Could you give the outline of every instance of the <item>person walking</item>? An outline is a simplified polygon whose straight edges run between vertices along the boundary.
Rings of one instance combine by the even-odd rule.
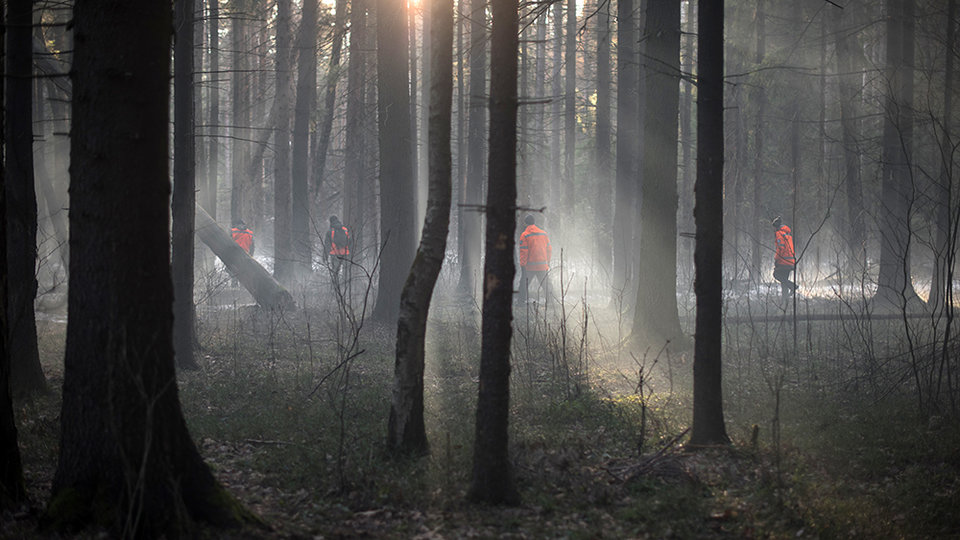
[[[775,240],[776,244],[775,257],[774,277],[781,285],[781,291],[783,299],[788,299],[791,294],[796,291],[798,285],[789,279],[791,272],[795,271],[796,262],[793,238],[790,228],[782,223],[781,217],[777,216],[772,222],[775,232]]]
[[[329,263],[331,271],[335,276],[338,276],[344,259],[350,256],[349,241],[349,230],[342,224],[337,216],[334,215],[329,218],[330,229],[324,240],[324,244],[329,247],[325,254],[325,261]]]
[[[547,233],[535,224],[535,217],[531,214],[527,214],[524,220],[526,227],[520,236],[519,249],[519,259],[521,270],[521,278],[518,299],[519,303],[527,303],[530,282],[535,279],[538,283],[537,292],[541,287],[544,291],[546,300],[550,300],[550,283],[548,278],[549,264],[552,254],[552,248]]]

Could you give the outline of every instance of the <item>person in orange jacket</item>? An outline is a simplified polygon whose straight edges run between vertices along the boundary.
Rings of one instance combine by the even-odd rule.
[[[549,264],[552,254],[552,249],[548,235],[535,224],[535,217],[529,213],[524,220],[526,227],[520,236],[519,249],[519,259],[521,270],[521,277],[518,301],[523,303],[527,301],[530,283],[535,277],[538,282],[538,287],[544,289],[546,299],[550,300],[550,285],[548,277]]]
[[[247,226],[242,219],[237,219],[231,230],[231,234],[232,238],[249,256],[253,257],[255,246],[253,232]],[[238,281],[237,276],[232,276],[231,283],[232,287],[237,287]]]
[[[327,236],[324,240],[324,244],[329,247],[325,259],[331,263],[331,269],[334,274],[338,274],[342,263],[343,259],[349,257],[350,253],[349,244],[349,230],[342,224],[337,216],[334,215],[329,218],[330,225],[330,229]],[[326,257],[333,256],[331,261]]]
[[[777,216],[772,222],[775,232],[776,243],[774,277],[781,285],[781,292],[784,299],[786,299],[798,288],[797,284],[789,279],[790,273],[795,271],[796,262],[794,246],[791,230],[788,226],[784,225],[780,216]]]
[[[253,233],[247,226],[242,219],[238,219],[231,230],[231,234],[233,239],[248,255],[253,256],[255,246]]]

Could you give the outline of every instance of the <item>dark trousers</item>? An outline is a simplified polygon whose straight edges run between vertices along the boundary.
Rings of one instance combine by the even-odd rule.
[[[529,287],[532,282],[536,282],[535,298],[539,296],[539,290],[542,288],[545,294],[545,299],[549,302],[550,294],[550,284],[547,278],[548,271],[544,270],[534,271],[521,267],[521,276],[520,287],[518,297],[518,302],[525,303],[528,299]]]
[[[774,271],[774,278],[781,283],[781,292],[784,298],[789,297],[790,293],[794,292],[797,288],[797,284],[789,279],[791,272],[794,272],[795,267],[790,265],[784,265],[776,264]]]

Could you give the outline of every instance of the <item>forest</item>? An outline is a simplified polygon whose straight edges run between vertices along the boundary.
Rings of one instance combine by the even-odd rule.
[[[957,538],[960,533],[960,342],[956,326],[960,221],[960,149],[955,124],[958,0],[0,0],[0,125],[0,538]]]

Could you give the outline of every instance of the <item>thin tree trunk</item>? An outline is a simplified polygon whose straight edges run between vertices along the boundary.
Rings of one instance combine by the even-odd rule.
[[[364,247],[365,230],[363,216],[364,161],[362,153],[356,150],[366,148],[364,133],[366,53],[363,47],[367,30],[366,2],[362,0],[352,0],[350,10],[350,25],[349,60],[347,76],[347,95],[345,137],[344,188],[344,223],[348,224],[351,231],[355,260],[360,260]]]
[[[931,279],[931,290],[927,303],[935,310],[943,306],[946,298],[952,298],[948,291],[953,285],[946,280],[949,273],[948,262],[954,259],[948,254],[951,250],[951,239],[950,214],[954,191],[952,180],[953,124],[954,58],[956,51],[956,0],[949,0],[947,11],[947,29],[946,33],[947,49],[944,78],[943,125],[943,138],[940,143],[941,157],[939,180],[937,187],[940,193],[935,216],[935,239],[934,252],[935,262]]]
[[[60,455],[46,518],[58,529],[108,528],[113,537],[189,536],[196,522],[232,528],[255,519],[224,491],[200,456],[186,426],[178,398],[173,349],[173,294],[170,267],[170,193],[168,149],[171,5],[164,3],[136,0],[119,3],[93,0],[76,4],[73,20],[76,43],[72,73],[74,98],[71,150],[71,277],[63,393]],[[110,136],[119,133],[138,133],[137,137]]]
[[[173,330],[175,359],[179,368],[196,369],[198,365],[194,356],[195,336],[194,271],[194,217],[196,202],[195,181],[194,91],[194,0],[178,0],[174,5],[176,12],[176,34],[174,58],[174,163],[172,209],[173,226],[172,243],[172,268],[174,292],[174,326]]]
[[[517,62],[518,8],[516,0],[492,0],[490,123],[485,255],[483,291],[482,339],[479,394],[477,406],[472,482],[467,496],[474,501],[495,504],[519,504],[519,496],[514,481],[508,450],[510,355],[514,266],[516,183]]]
[[[206,193],[203,206],[213,219],[217,220],[217,194],[219,181],[220,137],[220,110],[219,57],[219,27],[219,0],[207,0],[209,4],[209,57],[211,80],[208,85],[208,104],[209,110],[208,123],[209,143]]]
[[[330,65],[326,77],[324,92],[322,115],[319,125],[319,141],[317,146],[316,167],[313,190],[315,196],[321,190],[326,168],[326,161],[329,148],[334,114],[336,106],[336,93],[337,85],[341,77],[341,61],[343,40],[346,33],[346,27],[347,13],[346,0],[337,0],[335,6],[335,16],[333,38],[331,50]]]
[[[617,57],[618,90],[617,101],[616,175],[613,241],[614,247],[614,274],[612,296],[615,302],[626,292],[632,263],[633,222],[635,194],[637,124],[638,108],[638,69],[635,50],[636,38],[633,0],[620,0],[618,4]]]
[[[46,382],[39,359],[34,303],[37,291],[36,267],[37,261],[37,204],[34,181],[32,99],[33,86],[32,49],[33,2],[29,0],[7,0],[7,30],[5,38],[6,86],[4,105],[6,109],[5,138],[7,142],[5,161],[6,228],[8,281],[8,346],[11,357],[11,378],[12,392],[17,395],[27,395],[46,391]]]
[[[563,2],[560,0],[553,4],[553,64],[552,68],[550,134],[550,175],[544,184],[542,198],[544,205],[552,207],[562,201],[564,164],[561,147],[563,119],[563,27]]]
[[[318,14],[318,0],[303,0],[301,25],[298,31],[296,48],[298,55],[296,97],[292,146],[292,174],[291,239],[294,263],[299,272],[307,276],[312,270],[312,248],[313,244],[310,228],[309,167],[309,137],[312,114],[316,102]]]
[[[243,218],[248,206],[249,189],[245,166],[249,160],[250,152],[249,143],[250,109],[249,100],[250,88],[249,61],[247,51],[247,39],[246,18],[249,16],[246,9],[249,0],[231,0],[231,35],[233,63],[233,72],[231,76],[232,111],[230,123],[231,127],[231,195],[230,218],[232,224]],[[249,221],[252,216],[246,216]]]
[[[611,134],[612,130],[610,113],[611,99],[610,3],[601,0],[598,13],[597,60],[596,153],[598,178],[597,179],[597,202],[595,216],[598,228],[598,235],[603,238],[611,238],[613,230],[613,170],[611,144]],[[611,271],[613,253],[608,243],[600,243],[598,257],[599,266],[606,272]]]
[[[420,246],[402,293],[399,317],[393,394],[388,426],[388,446],[394,452],[408,454],[422,454],[428,451],[423,415],[423,385],[425,345],[428,312],[435,284],[443,262],[449,225],[451,194],[451,156],[450,143],[452,95],[452,56],[453,0],[436,0],[430,4],[429,25],[432,30],[430,58],[431,81],[428,132],[429,178],[429,196]]]
[[[761,212],[761,191],[764,175],[763,147],[765,134],[766,95],[763,86],[758,86],[753,100],[756,108],[756,124],[754,132],[755,146],[754,152],[755,158],[753,185],[752,223],[753,237],[751,259],[751,283],[759,284],[762,275],[761,266],[761,244],[758,239],[764,237],[765,226],[765,219]],[[756,37],[757,41],[756,64],[761,65],[765,60],[765,49],[766,41],[764,0],[757,0],[756,17]]]
[[[274,131],[274,276],[279,282],[290,284],[293,277],[293,256],[291,222],[292,205],[291,184],[292,180],[291,165],[291,105],[292,97],[291,34],[292,0],[277,0],[276,35],[276,57],[275,76],[277,120]]]
[[[721,369],[723,205],[723,158],[724,154],[723,127],[723,42],[724,0],[698,0],[698,46],[697,169],[695,218],[697,227],[695,261],[696,269],[695,288],[697,303],[694,367],[693,422],[690,445],[725,444],[729,442],[725,429],[722,402]]]
[[[576,45],[577,31],[576,0],[566,0],[567,8],[564,62],[565,68],[564,109],[564,149],[563,202],[564,216],[574,218],[576,190],[575,170],[576,166],[576,77],[577,72]],[[557,224],[562,225],[564,220]]]

